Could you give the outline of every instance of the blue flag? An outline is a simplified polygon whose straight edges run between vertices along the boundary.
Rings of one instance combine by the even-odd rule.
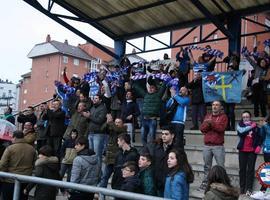
[[[205,102],[213,102],[214,100],[218,100],[223,101],[227,103],[239,103],[241,102],[241,98],[242,88],[241,89],[242,81],[243,71],[233,71],[231,72],[202,72],[202,81],[203,93]]]

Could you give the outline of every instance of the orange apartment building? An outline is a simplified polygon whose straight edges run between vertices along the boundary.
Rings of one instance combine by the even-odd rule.
[[[241,47],[246,45],[251,52],[254,46],[258,46],[258,51],[263,51],[264,47],[263,43],[265,40],[270,38],[270,33],[266,33],[264,34],[254,35],[246,37],[241,37]],[[266,28],[258,25],[246,20],[242,20],[241,28],[242,34],[246,34],[254,32],[265,31]],[[218,40],[220,41],[206,42],[208,43],[198,44],[198,46],[204,47],[209,44],[213,49],[218,49],[224,52],[224,57],[228,56],[228,40]],[[196,29],[184,38],[181,42],[181,44],[185,44],[194,42],[198,42],[200,38],[200,30],[198,26]],[[248,18],[263,24],[270,26],[270,13],[255,15],[247,17]],[[207,36],[210,33],[216,28],[213,24],[207,24],[202,26],[202,38]],[[173,32],[173,36],[172,41],[174,42],[183,35],[190,29],[189,28],[185,29],[178,30]],[[226,36],[222,32],[218,30],[209,38],[209,40],[214,39],[222,38]],[[177,53],[180,49],[175,47],[171,52],[171,57],[174,58]],[[202,51],[194,50],[193,53],[195,59],[202,54]],[[222,61],[221,59],[217,59],[217,61]]]

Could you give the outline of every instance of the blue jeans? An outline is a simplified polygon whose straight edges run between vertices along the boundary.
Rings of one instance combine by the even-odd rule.
[[[155,140],[157,125],[157,120],[155,119],[143,119],[143,123],[141,129],[141,138],[143,145],[144,146],[146,146],[148,142],[149,143],[153,142]]]
[[[95,152],[98,157],[100,164],[102,160],[102,155],[106,147],[105,148],[107,140],[108,136],[109,135],[104,134],[94,133],[89,132],[91,133],[88,136],[89,144],[89,148],[90,148]]]
[[[103,187],[106,188],[108,184],[109,179],[112,174],[114,170],[114,164],[105,164],[102,170],[102,175],[101,180],[99,184],[99,187]]]
[[[136,102],[138,105],[140,113],[139,118],[139,123],[142,128],[143,118],[143,98],[138,98],[137,97]]]
[[[212,166],[212,163],[213,157],[215,158],[217,165],[222,166],[224,169],[225,157],[225,150],[224,146],[209,146],[205,145],[203,151],[204,169],[204,178],[203,183],[207,183],[208,180],[207,179],[208,174]]]
[[[71,176],[72,164],[67,164],[61,163],[60,176],[62,180],[64,176],[67,171],[67,182],[71,182],[70,181]]]

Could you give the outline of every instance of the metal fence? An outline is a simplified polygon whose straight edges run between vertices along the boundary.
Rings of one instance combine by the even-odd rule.
[[[21,175],[4,172],[0,172],[0,177],[5,178],[13,179],[15,184],[14,191],[13,200],[19,200],[20,198],[20,188],[21,182],[40,184],[52,186],[60,188],[64,188],[76,190],[86,192],[97,193],[102,194],[106,196],[110,196],[115,197],[131,200],[164,200],[164,198],[157,197],[153,196],[145,195],[117,190],[98,187],[79,184],[61,181],[30,176]]]

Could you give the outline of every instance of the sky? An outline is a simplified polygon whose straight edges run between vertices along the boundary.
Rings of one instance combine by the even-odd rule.
[[[31,59],[28,58],[27,55],[35,45],[45,41],[47,34],[50,34],[52,40],[56,40],[62,42],[66,39],[68,40],[69,44],[76,46],[80,43],[81,45],[86,41],[70,31],[37,10],[28,4],[21,0],[11,0],[9,1],[4,1],[1,6],[0,19],[1,17],[1,29],[0,42],[1,46],[0,51],[1,66],[0,71],[0,78],[4,80],[8,79],[14,83],[18,83],[21,78],[21,75],[27,73],[31,70]],[[98,42],[108,46],[113,46],[113,40],[112,40],[100,32],[86,24],[75,24],[79,29],[85,33],[90,33],[87,35],[94,39]],[[170,54],[170,50],[162,51],[144,54],[138,54],[148,60],[162,58],[165,52]],[[60,13],[67,14],[61,8],[56,6],[51,10]],[[168,40],[168,34],[165,33],[158,36],[158,38],[164,41]],[[153,41],[148,41],[147,46],[159,46]],[[135,44],[142,45],[141,40],[139,39],[134,40]],[[127,46],[127,52],[130,52],[133,47]],[[43,1],[45,6],[48,1]]]

